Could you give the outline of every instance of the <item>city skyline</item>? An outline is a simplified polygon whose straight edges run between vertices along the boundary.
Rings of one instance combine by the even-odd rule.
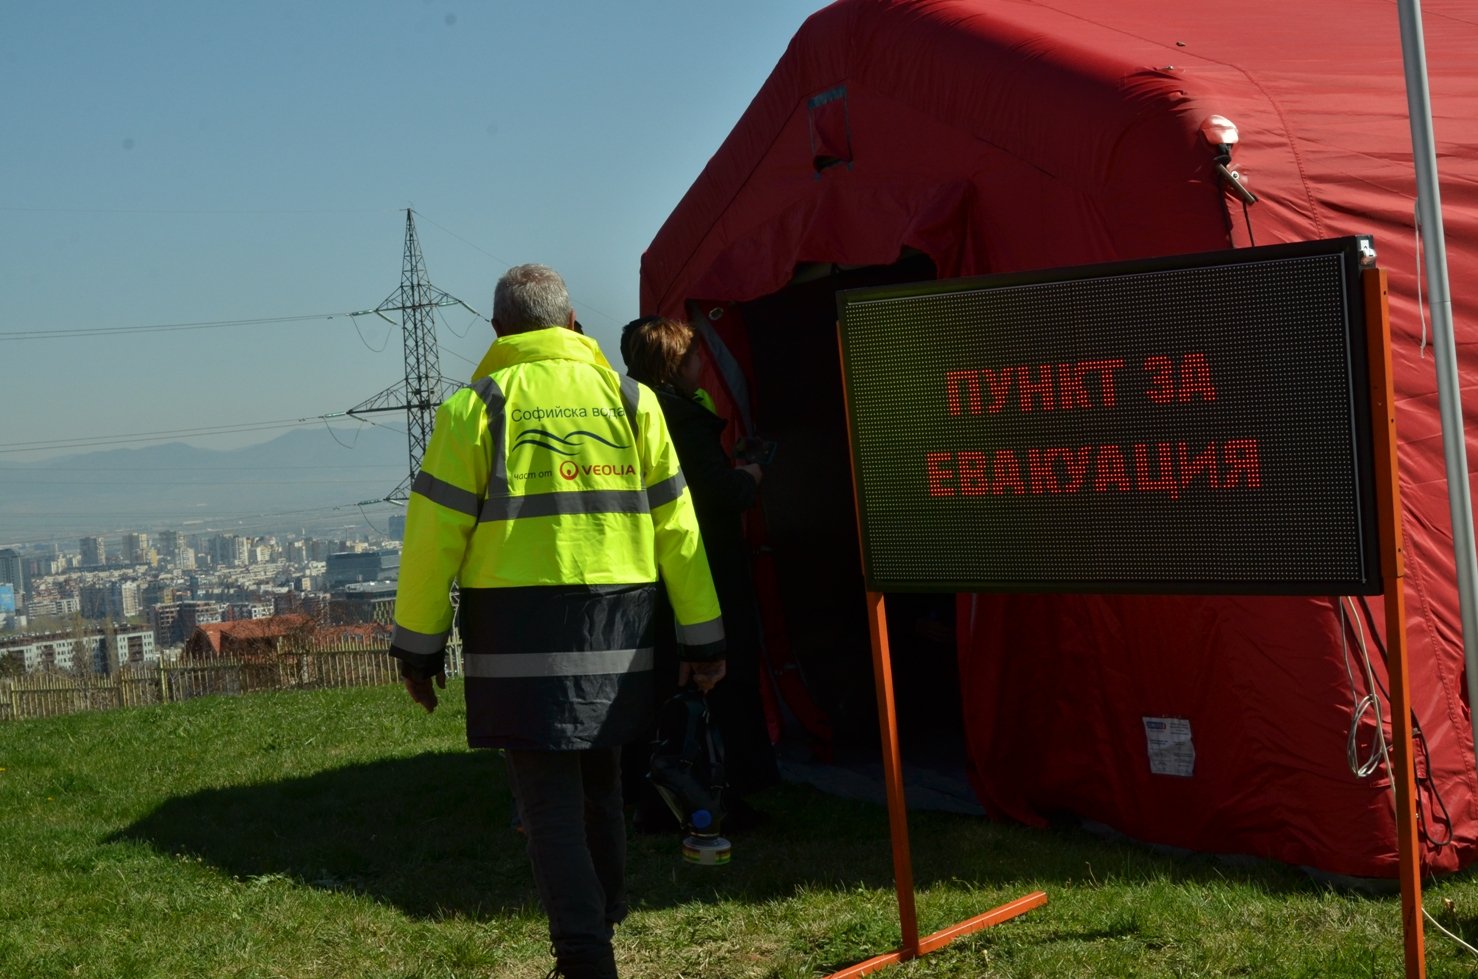
[[[49,554],[0,548],[0,677],[40,671],[112,674],[120,663],[155,664],[190,656],[190,644],[198,645],[195,656],[221,655],[224,632],[249,643],[255,637],[295,634],[299,629],[329,638],[381,620],[381,610],[393,605],[399,546],[375,546],[361,539],[242,537],[230,534],[192,535],[161,533],[162,554],[144,533],[123,534],[116,549],[101,537],[81,537],[76,551]],[[261,621],[265,631],[241,631],[242,620]],[[378,638],[388,638],[388,627],[380,623]],[[373,643],[375,637],[363,632],[358,640]]]
[[[14,589],[18,613],[36,602],[79,597],[79,592],[105,587],[144,589],[143,582],[189,587],[209,594],[260,597],[307,591],[337,591],[356,582],[394,581],[398,572],[400,541],[395,538],[373,538],[362,532],[338,535],[286,533],[246,535],[215,531],[187,532],[160,530],[157,535],[139,532],[100,536],[86,535],[67,542],[16,548],[0,547],[0,582]],[[115,615],[121,620],[142,610],[142,597],[134,598],[135,607]],[[99,618],[95,611],[89,612],[83,599],[81,612],[85,618]],[[129,600],[118,596],[116,603],[125,606]]]

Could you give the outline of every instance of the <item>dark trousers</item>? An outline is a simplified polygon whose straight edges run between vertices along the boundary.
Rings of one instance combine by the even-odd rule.
[[[573,979],[616,979],[611,938],[614,925],[624,919],[627,910],[624,880],[625,830],[622,805],[619,748],[568,751],[505,750],[538,892],[548,920],[559,969]]]

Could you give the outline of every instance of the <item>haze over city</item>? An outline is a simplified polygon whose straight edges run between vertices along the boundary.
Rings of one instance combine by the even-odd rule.
[[[5,316],[0,325],[0,384],[14,409],[0,439],[0,498],[34,492],[43,481],[60,502],[86,486],[113,485],[117,506],[89,498],[76,532],[131,525],[140,511],[122,502],[131,492],[160,495],[172,474],[159,472],[156,487],[139,486],[141,461],[127,451],[65,465],[58,457],[182,442],[210,451],[237,450],[297,429],[316,431],[326,463],[363,472],[364,485],[345,485],[345,503],[388,492],[405,476],[385,453],[355,455],[362,424],[334,416],[396,383],[404,375],[400,324],[367,314],[400,286],[406,209],[412,207],[430,281],[468,306],[443,309],[436,327],[443,374],[464,378],[486,348],[491,285],[506,266],[530,260],[551,264],[565,274],[581,321],[613,358],[618,327],[636,314],[639,255],[743,110],[817,0],[776,0],[740,5],[666,0],[635,3],[266,3],[240,7],[159,2],[119,6],[87,0],[62,6],[8,5],[0,15],[0,73],[14,97],[0,110],[12,149],[0,163],[0,262],[7,270]],[[0,545],[73,534],[55,505],[42,527],[0,512]],[[255,473],[258,486],[314,480],[311,469]],[[32,466],[48,459],[58,468],[41,479]],[[376,422],[404,430],[399,416],[383,414]]]

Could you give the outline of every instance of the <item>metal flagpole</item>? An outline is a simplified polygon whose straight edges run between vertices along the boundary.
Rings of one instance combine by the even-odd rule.
[[[1418,193],[1417,210],[1424,254],[1437,374],[1438,393],[1453,535],[1469,704],[1476,706],[1471,715],[1475,753],[1478,757],[1478,590],[1478,556],[1475,552],[1473,521],[1447,264],[1424,41],[1419,0],[1397,0]]]

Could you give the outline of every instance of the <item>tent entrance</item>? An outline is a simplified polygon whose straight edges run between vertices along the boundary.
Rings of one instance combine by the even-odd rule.
[[[838,752],[877,752],[877,718],[837,342],[835,294],[838,290],[935,279],[935,266],[925,255],[911,254],[888,266],[843,269],[832,266],[808,266],[784,290],[739,306],[754,366],[750,384],[756,432],[780,443],[774,463],[767,468],[761,497],[781,608],[766,610],[766,630],[783,629],[811,696],[828,717]],[[964,753],[955,644],[953,595],[889,595],[889,627],[898,715],[905,753]]]

